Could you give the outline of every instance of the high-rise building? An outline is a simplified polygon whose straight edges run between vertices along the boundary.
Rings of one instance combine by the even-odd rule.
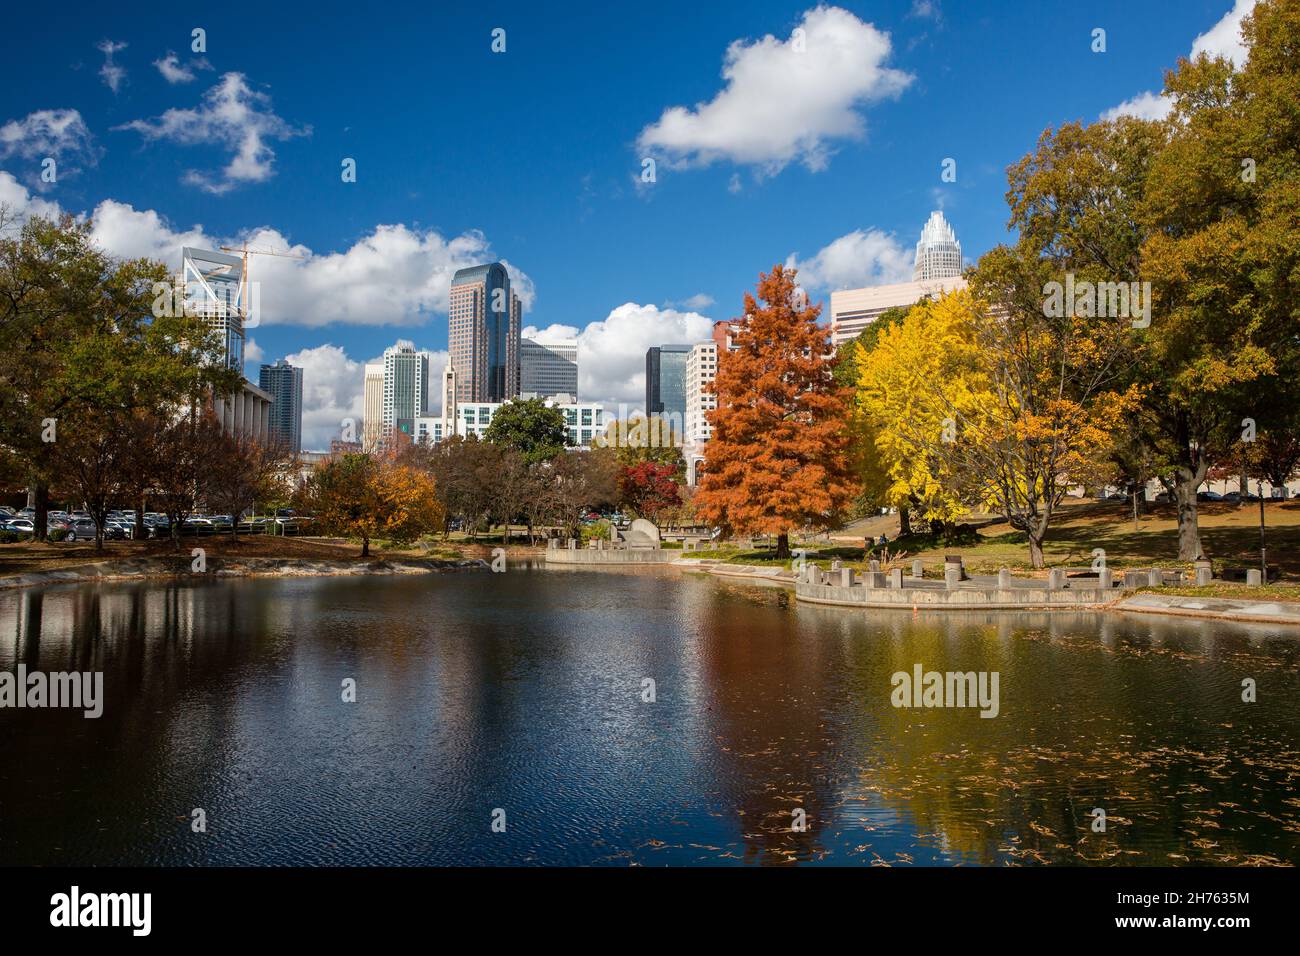
[[[740,330],[740,323],[733,320],[720,320],[713,323],[712,339],[719,351],[736,351],[735,339]]]
[[[245,334],[243,316],[248,304],[243,282],[243,259],[226,253],[188,247],[182,247],[182,270],[180,280],[186,313],[204,317],[219,333],[223,360],[228,366],[242,372]]]
[[[445,406],[440,417],[426,416],[417,420],[414,437],[421,443],[435,443],[455,435],[483,439],[494,415],[507,403],[457,402]],[[572,395],[559,394],[548,397],[521,393],[517,400],[541,398],[547,406],[558,409],[564,415],[566,430],[566,442],[570,447],[588,448],[605,431],[604,408],[600,403],[581,403]]]
[[[941,211],[934,211],[923,228],[916,250],[913,282],[938,280],[959,277],[962,272],[962,257],[960,245],[951,226],[945,219]]]
[[[542,396],[564,394],[576,396],[578,390],[577,339],[550,340],[522,338],[520,342],[520,393],[535,393]]]
[[[259,387],[273,397],[269,417],[269,437],[274,441],[282,443],[295,455],[301,451],[301,434],[303,379],[303,370],[282,359],[272,365],[264,364],[260,366]]]
[[[412,343],[402,341],[384,351],[383,407],[381,439],[397,431],[414,436],[416,419],[425,415],[428,407],[431,354],[424,351],[417,351]]]
[[[241,386],[230,395],[211,395],[211,407],[225,431],[250,435],[261,442],[268,439],[272,396],[242,376],[244,363],[245,317],[251,310],[250,290],[245,286],[243,258],[225,253],[183,246],[181,273],[175,277],[176,304],[188,314],[204,317],[219,334],[219,361],[241,373]]]
[[[364,376],[362,436],[362,445],[365,452],[373,452],[378,448],[383,434],[384,394],[384,373],[385,367],[383,363],[370,363],[365,365]]]
[[[922,300],[936,297],[944,292],[967,288],[966,279],[957,277],[917,282],[900,283],[856,289],[834,291],[831,295],[831,323],[832,343],[835,349],[853,340],[870,324],[891,308],[911,306]]]
[[[685,388],[686,362],[692,349],[692,345],[664,345],[648,349],[646,355],[646,414],[664,416],[679,434],[684,427],[686,408],[686,392]]]
[[[687,359],[685,373],[685,443],[690,444],[700,444],[708,441],[713,433],[706,414],[716,408],[716,396],[706,388],[716,378],[718,363],[718,345],[716,340],[693,345]]]
[[[522,318],[522,304],[512,289],[507,271],[501,263],[495,262],[459,270],[452,279],[449,308],[449,358],[457,371],[458,400],[477,402],[500,402],[520,394],[520,333]]]

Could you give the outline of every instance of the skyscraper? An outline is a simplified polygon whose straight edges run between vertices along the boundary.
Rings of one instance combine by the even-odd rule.
[[[523,307],[512,289],[507,271],[501,263],[495,262],[459,270],[452,279],[449,309],[449,347],[450,361],[457,371],[457,396],[460,401],[481,402],[501,402],[517,396],[520,391],[520,334]]]
[[[946,221],[941,211],[934,211],[923,228],[916,250],[913,281],[928,281],[958,277],[962,271],[961,247],[950,224]]]
[[[383,408],[381,438],[386,438],[397,430],[414,437],[416,419],[425,415],[428,405],[431,354],[424,351],[417,351],[411,342],[401,341],[384,351]]]
[[[253,315],[251,292],[246,286],[243,259],[225,253],[182,246],[182,269],[175,281],[186,313],[203,317],[218,333],[220,341],[218,360],[241,374],[242,384],[231,395],[211,395],[212,409],[226,432],[252,435],[260,441],[268,438],[272,396],[244,377],[245,315]]]
[[[365,452],[373,452],[379,447],[383,432],[384,388],[384,373],[385,367],[383,363],[365,364],[363,402],[362,445]]]
[[[204,317],[220,334],[223,361],[230,367],[242,372],[245,334],[243,316],[248,307],[248,292],[243,285],[243,259],[226,253],[183,246],[181,280],[186,312]]]
[[[290,365],[284,358],[272,365],[264,364],[260,366],[259,387],[273,397],[269,419],[269,437],[274,441],[282,442],[295,456],[301,451],[301,438],[303,369]]]
[[[522,338],[520,356],[520,392],[526,394],[534,393],[542,397],[564,394],[576,397],[578,389],[577,339],[550,340]]]
[[[692,349],[692,345],[664,345],[648,349],[646,355],[646,414],[666,416],[677,434],[681,434],[684,429],[686,409],[686,364]]]
[[[686,409],[684,434],[686,443],[702,444],[711,438],[712,430],[707,414],[716,409],[716,395],[707,390],[708,385],[716,378],[719,352],[718,342],[712,340],[694,345],[689,353],[685,370],[686,379],[685,384]]]

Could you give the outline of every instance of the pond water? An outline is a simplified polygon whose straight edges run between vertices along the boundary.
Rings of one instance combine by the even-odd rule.
[[[1225,864],[1300,863],[1300,638],[1266,627],[1099,613],[891,612],[798,606],[787,590],[659,568],[628,572],[511,568],[504,574],[477,572],[403,577],[273,578],[88,585],[0,593],[0,671],[103,671],[103,716],[91,720],[75,709],[0,708],[0,864],[352,864]],[[997,717],[971,707],[894,707],[894,674],[926,671],[998,674]],[[1255,683],[1256,702],[1242,701],[1245,679]],[[206,832],[193,832],[194,810],[206,816]],[[355,702],[344,701],[346,680],[355,681]]]

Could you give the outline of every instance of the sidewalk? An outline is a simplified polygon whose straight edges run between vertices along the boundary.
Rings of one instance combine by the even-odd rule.
[[[1251,621],[1300,626],[1300,603],[1271,602],[1164,595],[1152,593],[1140,593],[1120,600],[1111,606],[1114,610],[1187,616],[1238,621]]]

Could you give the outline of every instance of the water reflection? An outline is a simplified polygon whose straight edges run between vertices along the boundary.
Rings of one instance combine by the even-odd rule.
[[[1144,864],[1290,862],[1300,861],[1299,640],[1261,625],[1080,613],[864,613],[794,604],[785,590],[658,569],[616,573],[512,567],[509,573],[396,578],[280,579],[89,586],[0,593],[0,668],[105,671],[105,716],[86,721],[78,711],[0,710],[0,863],[367,863]],[[998,671],[1001,715],[983,720],[975,710],[892,708],[890,676],[920,663],[927,670]],[[195,806],[208,813],[208,834],[189,831]],[[1257,681],[1258,703],[1241,702],[1242,679]],[[494,808],[507,811],[507,833],[489,830]],[[1107,812],[1107,832],[1092,833],[1090,810]],[[643,678],[655,680],[656,702],[642,701]],[[346,678],[356,680],[357,703],[341,699]]]

